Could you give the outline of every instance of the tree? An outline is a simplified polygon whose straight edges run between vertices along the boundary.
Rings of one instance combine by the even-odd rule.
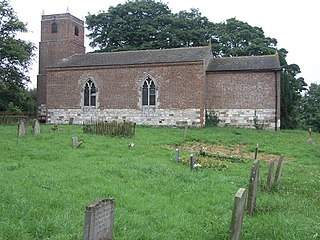
[[[0,3],[0,111],[8,110],[9,102],[14,108],[23,110],[21,103],[21,91],[24,93],[26,84],[30,81],[29,77],[27,74],[34,56],[33,52],[35,48],[32,43],[17,38],[18,33],[27,31],[26,26],[23,22],[21,22],[7,0],[2,0]]]
[[[281,128],[288,129],[294,129],[300,126],[300,119],[301,117],[299,108],[301,103],[302,95],[303,91],[305,91],[307,85],[302,77],[296,77],[301,72],[299,66],[296,64],[287,64],[286,57],[288,52],[283,48],[279,50],[279,56],[281,67],[281,99],[280,103],[281,109]]]
[[[96,15],[89,14],[86,18],[87,29],[92,32],[88,35],[91,40],[90,46],[99,48],[99,51],[114,51],[144,49],[153,49],[181,47],[207,45],[210,38],[213,25],[206,17],[202,17],[197,9],[191,9],[191,12],[182,11],[177,14],[172,13],[166,4],[152,0],[136,0],[134,1],[129,1],[124,4],[120,4],[115,7],[110,7],[108,12],[101,12]]]
[[[320,85],[318,84],[312,83],[307,91],[307,93],[303,96],[302,101],[302,107],[301,111],[303,112],[303,118],[305,127],[310,127],[315,130],[319,132],[320,132]]]
[[[215,24],[214,31],[212,38],[212,47],[214,55],[219,56],[230,56],[228,57],[237,56],[267,55],[274,54],[276,51],[277,40],[273,38],[265,37],[264,33],[262,28],[250,26],[248,23],[240,21],[235,18],[232,18],[220,23]]]

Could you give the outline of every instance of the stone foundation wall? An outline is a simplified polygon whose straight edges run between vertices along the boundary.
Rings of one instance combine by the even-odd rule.
[[[212,109],[215,113],[220,121],[218,125],[221,126],[232,126],[244,128],[259,128],[267,130],[273,130],[280,129],[280,119],[277,119],[276,123],[275,114],[276,114],[275,109]],[[210,110],[207,111],[210,112]]]
[[[47,123],[52,124],[80,124],[93,122],[100,121],[121,121],[125,120],[127,121],[131,121],[137,124],[141,124],[159,126],[186,126],[184,125],[192,126],[201,127],[200,115],[200,109],[183,109],[179,110],[167,109],[152,109],[152,108],[140,110],[132,109],[92,109],[88,108],[86,109],[48,109]]]

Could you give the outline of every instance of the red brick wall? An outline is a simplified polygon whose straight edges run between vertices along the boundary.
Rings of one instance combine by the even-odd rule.
[[[173,64],[167,65],[163,64],[134,66],[130,67],[89,68],[75,69],[77,68],[63,69],[53,69],[48,71],[47,96],[47,104],[48,108],[81,108],[81,89],[90,76],[96,84],[99,96],[98,100],[100,109],[138,109],[142,106],[139,100],[139,91],[143,82],[147,76],[151,76],[155,81],[158,88],[158,99],[157,97],[158,108],[180,109],[195,108],[204,109],[203,96],[203,83],[205,74],[202,63]]]
[[[276,103],[276,81],[279,81],[278,76],[273,72],[215,72],[213,73],[207,73],[207,103],[208,109],[275,109]]]

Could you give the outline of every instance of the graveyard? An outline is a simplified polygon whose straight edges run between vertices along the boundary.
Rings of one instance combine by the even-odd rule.
[[[240,239],[320,239],[320,134],[315,132],[299,131],[269,131],[226,127],[190,128],[179,128],[136,126],[133,136],[106,136],[87,133],[81,125],[61,125],[57,126],[27,123],[20,129],[16,124],[0,126],[0,239],[66,239],[90,239],[92,227],[98,236],[105,226],[112,225],[108,232],[115,239]],[[102,226],[91,226],[95,222],[89,217],[94,216],[95,203],[109,208],[112,218],[96,222]],[[100,209],[97,215],[110,216],[109,212],[104,212]]]

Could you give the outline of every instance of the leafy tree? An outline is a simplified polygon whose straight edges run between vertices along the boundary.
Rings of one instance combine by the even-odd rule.
[[[288,52],[283,48],[279,50],[279,55],[281,67],[282,68],[281,73],[281,105],[280,103],[281,109],[281,128],[290,129],[294,129],[300,126],[300,119],[301,117],[299,108],[301,103],[302,93],[306,88],[307,85],[302,77],[296,77],[301,72],[299,66],[296,64],[287,64],[286,57]]]
[[[21,22],[7,0],[2,0],[0,3],[0,111],[8,110],[9,106],[12,109],[19,109],[23,110],[21,92],[26,91],[25,87],[26,83],[30,81],[29,77],[27,74],[33,59],[33,52],[35,48],[32,43],[17,38],[18,33],[27,31],[25,24]]]
[[[320,85],[318,84],[312,83],[307,91],[307,93],[303,96],[302,103],[302,108],[304,124],[306,127],[310,127],[315,130],[319,132],[320,132]]]
[[[99,48],[99,51],[115,51],[141,49],[151,49],[170,48],[188,46],[194,46],[207,45],[213,25],[206,17],[202,17],[197,9],[191,9],[191,12],[182,11],[177,14],[172,13],[166,4],[152,0],[134,0],[109,8],[108,12],[101,12],[96,15],[89,14],[86,18],[87,29],[92,32],[88,35],[91,40],[90,46]]]
[[[264,33],[262,28],[254,27],[250,26],[248,23],[240,21],[235,18],[232,18],[220,23],[215,24],[214,31],[212,38],[212,47],[214,55],[219,56],[242,56],[261,55],[265,55],[274,54],[276,51],[277,40],[273,38],[265,37]]]

